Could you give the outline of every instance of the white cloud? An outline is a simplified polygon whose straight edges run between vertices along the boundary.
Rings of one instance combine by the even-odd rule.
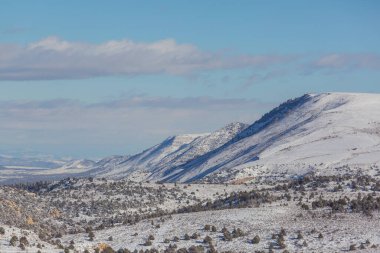
[[[374,70],[380,70],[380,55],[371,53],[342,54],[333,53],[335,54],[330,54],[324,55],[314,61],[310,64],[310,68],[316,70],[323,69],[329,71],[338,71],[359,70],[363,69]]]
[[[276,54],[256,55],[246,54],[236,55],[223,52],[211,52],[202,50],[191,44],[178,44],[173,38],[149,43],[137,42],[129,40],[114,40],[98,44],[66,41],[56,37],[49,37],[24,46],[16,44],[0,44],[0,80],[38,80],[77,79],[104,76],[128,76],[153,74],[186,75],[198,74],[205,71],[218,70],[247,69],[254,72],[258,83],[273,78],[278,78],[279,74],[273,75],[273,73],[291,74],[304,73],[314,73],[321,70],[332,74],[338,71],[355,71],[364,69],[378,72],[380,68],[380,56],[375,53],[334,53],[316,56],[305,54],[282,55]]]
[[[100,44],[95,44],[65,41],[55,37],[49,37],[25,46],[0,44],[0,80],[20,80],[63,79],[73,79],[112,75],[137,75],[163,73],[174,75],[183,75],[208,70],[243,68],[248,67],[261,68],[271,66],[283,62],[292,61],[291,57],[275,55],[228,55],[221,53],[203,51],[190,44],[179,44],[171,39],[163,40],[150,43],[139,43],[128,40],[110,41]]]

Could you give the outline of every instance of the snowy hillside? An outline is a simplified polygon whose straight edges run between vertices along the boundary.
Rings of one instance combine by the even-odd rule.
[[[93,169],[91,173],[92,176],[97,176],[113,178],[122,178],[130,175],[135,172],[139,174],[150,169],[154,168],[163,158],[176,151],[180,149],[194,140],[208,134],[186,134],[182,135],[174,136],[168,138],[161,143],[154,146],[138,154],[133,156],[129,156],[121,157],[120,156],[108,158],[101,160]]]
[[[242,123],[231,123],[226,126],[210,134],[189,134],[170,137],[163,142],[148,149],[139,154],[129,157],[116,157],[112,159],[104,159],[98,163],[92,171],[90,175],[101,177],[117,178],[128,177],[135,180],[150,179],[156,181],[161,179],[173,172],[173,168],[180,166],[221,146],[229,141],[248,126]]]
[[[81,177],[93,176],[115,179],[126,178],[136,181],[146,180],[172,182],[187,182],[199,180],[216,183],[227,182],[244,182],[259,178],[290,177],[311,172],[327,174],[360,173],[379,176],[380,160],[380,94],[325,93],[323,94],[309,94],[287,101],[271,111],[249,126],[242,123],[232,123],[212,133],[200,134],[187,134],[170,137],[161,143],[133,156],[111,156],[97,162],[86,160],[71,161],[56,169],[39,169],[17,170],[7,167],[1,169],[0,181],[14,182],[54,179],[70,176]]]
[[[187,145],[182,146],[181,148],[165,157],[158,163],[150,176],[150,179],[163,178],[173,172],[173,170],[178,166],[180,166],[223,145],[229,141],[246,128],[249,125],[242,123],[237,122],[235,123],[231,123],[220,129],[210,134],[200,137],[196,139],[192,142]]]
[[[255,176],[257,172],[280,173],[286,172],[287,176],[302,174],[312,170],[331,169],[346,165],[353,166],[377,166],[380,161],[380,95],[374,94],[328,93],[324,94],[308,94],[286,102],[265,115],[259,120],[244,130],[228,143],[220,148],[210,152],[178,168],[178,173],[167,179],[171,181],[190,181],[202,178],[212,173],[216,173],[220,176],[229,177],[225,172],[236,174],[237,170],[243,170],[249,168],[254,168],[249,173]]]

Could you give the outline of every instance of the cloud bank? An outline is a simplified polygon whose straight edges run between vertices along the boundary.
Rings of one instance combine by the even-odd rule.
[[[367,70],[380,71],[380,55],[375,53],[335,53],[313,56],[307,54],[299,55],[287,55],[275,54],[257,55],[247,54],[235,55],[222,52],[211,52],[202,50],[191,44],[180,44],[171,38],[150,43],[135,42],[130,40],[114,40],[103,43],[96,44],[66,41],[56,37],[48,37],[41,40],[27,45],[9,44],[0,44],[0,80],[41,80],[78,79],[105,76],[130,76],[156,74],[179,75],[191,75],[206,71],[221,70],[248,69],[257,73],[255,78],[273,75],[270,73],[310,74],[322,71],[329,74],[340,71]]]
[[[380,71],[380,54],[359,53],[355,54],[350,54],[327,54],[312,62],[310,68],[316,70],[339,71],[346,71],[363,70],[361,69]]]
[[[12,44],[0,44],[0,80],[41,80],[64,79],[75,79],[115,75],[133,75],[156,74],[185,75],[208,70],[232,69],[249,67],[262,68],[285,62],[291,61],[292,57],[276,55],[229,55],[222,53],[206,52],[190,44],[179,44],[171,39],[163,40],[151,43],[137,43],[130,40],[109,41],[101,44],[95,44],[65,41],[55,37],[49,37],[42,40],[23,46]]]

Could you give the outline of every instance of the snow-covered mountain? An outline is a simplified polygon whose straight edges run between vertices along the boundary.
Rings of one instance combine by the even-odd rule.
[[[242,123],[238,122],[234,122],[229,124],[222,128],[212,133],[197,138],[193,141],[187,145],[185,145],[178,149],[177,151],[170,154],[161,159],[159,163],[155,166],[149,178],[153,179],[159,178],[163,178],[169,175],[175,171],[176,167],[183,165],[209,152],[218,148],[226,143],[236,136],[239,133],[245,129],[249,125]]]
[[[170,137],[165,140],[161,143],[154,146],[134,156],[109,158],[104,159],[97,163],[96,167],[91,172],[91,176],[114,178],[122,178],[127,176],[133,179],[139,180],[144,179],[151,179],[155,181],[163,178],[170,173],[173,168],[184,164],[204,154],[221,146],[230,140],[247,127],[247,125],[242,123],[232,123],[212,133],[200,134],[189,134]]]
[[[97,165],[93,169],[91,173],[92,176],[114,178],[121,178],[129,176],[135,172],[138,174],[144,173],[144,172],[154,168],[163,158],[172,153],[191,142],[195,139],[207,134],[183,134],[185,135],[172,136],[168,138],[162,142],[138,154],[131,156],[119,156],[106,158],[97,163]]]
[[[133,156],[111,156],[96,162],[85,160],[72,161],[54,169],[25,169],[16,171],[10,168],[1,168],[0,181],[11,178],[15,182],[26,178],[43,180],[47,179],[72,176],[79,177],[84,176],[103,177],[115,179],[126,178],[139,181],[144,180],[172,182],[189,182],[199,180],[215,182],[237,181],[244,182],[248,179],[263,177],[286,177],[300,175],[311,172],[324,174],[365,172],[374,175],[380,175],[380,94],[336,93],[325,93],[321,94],[309,94],[287,101],[266,114],[251,125],[240,123],[232,123],[212,133],[179,135],[168,138],[161,143]]]
[[[248,172],[254,176],[258,173],[276,173],[288,176],[303,174],[314,170],[319,171],[335,169],[346,165],[361,167],[372,166],[376,169],[380,162],[380,95],[376,94],[327,93],[323,94],[308,94],[286,102],[271,111],[247,128],[226,144],[212,151],[177,168],[176,172],[164,179],[168,181],[191,181],[206,177],[224,177],[228,179],[232,175],[238,174],[242,171]],[[243,177],[248,175],[243,173]]]

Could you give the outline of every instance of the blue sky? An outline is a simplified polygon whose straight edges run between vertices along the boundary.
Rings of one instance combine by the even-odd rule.
[[[79,157],[100,157],[105,155],[134,153],[155,143],[172,134],[212,131],[231,121],[252,122],[272,107],[284,100],[310,92],[380,92],[380,1],[357,1],[136,1],[14,1],[0,0],[0,126],[1,150],[27,150]]]

